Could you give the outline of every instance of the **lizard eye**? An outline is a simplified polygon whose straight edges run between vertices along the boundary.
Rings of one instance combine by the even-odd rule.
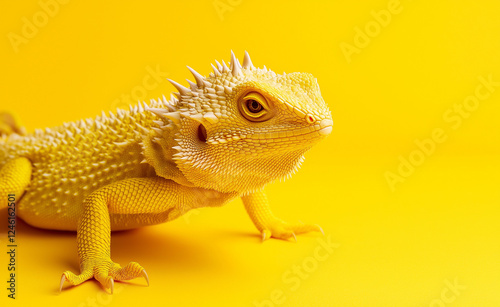
[[[270,106],[267,100],[264,96],[259,93],[255,92],[249,92],[241,97],[238,105],[240,110],[240,111],[245,118],[250,121],[264,121],[270,119],[273,115],[271,111]]]
[[[248,110],[252,113],[259,113],[263,108],[263,106],[258,102],[257,101],[252,99],[249,99],[246,101]]]

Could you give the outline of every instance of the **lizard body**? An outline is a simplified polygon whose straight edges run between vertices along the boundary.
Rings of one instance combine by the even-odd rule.
[[[6,201],[7,194],[16,193],[18,216],[31,225],[42,228],[77,231],[80,275],[64,271],[61,281],[76,285],[94,276],[105,288],[113,290],[114,280],[125,280],[147,275],[144,269],[135,261],[122,268],[110,259],[110,231],[161,223],[174,219],[194,208],[222,205],[237,197],[241,197],[248,213],[264,240],[273,237],[287,239],[298,233],[320,230],[319,226],[306,224],[289,224],[275,217],[270,210],[263,188],[268,182],[289,177],[300,167],[305,152],[330,133],[332,125],[331,114],[321,95],[316,79],[311,74],[297,73],[279,75],[265,68],[255,68],[246,52],[242,66],[232,52],[230,65],[217,62],[209,76],[205,78],[189,67],[195,79],[188,88],[169,80],[179,91],[169,99],[152,100],[150,104],[140,103],[127,111],[119,110],[108,115],[103,112],[101,116],[23,135],[12,123],[0,125],[0,173],[0,197]]]

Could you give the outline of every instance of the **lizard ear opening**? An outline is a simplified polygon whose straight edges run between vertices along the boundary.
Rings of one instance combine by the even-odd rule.
[[[200,141],[205,142],[206,142],[207,138],[207,134],[206,129],[201,123],[198,127],[198,137]]]

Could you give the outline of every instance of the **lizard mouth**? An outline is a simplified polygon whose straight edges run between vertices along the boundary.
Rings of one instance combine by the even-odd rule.
[[[323,138],[329,135],[332,130],[333,121],[330,119],[322,119],[324,120],[314,122],[315,124],[300,128],[273,132],[266,132],[251,134],[243,134],[236,136],[236,135],[216,138],[212,137],[207,140],[207,143],[214,145],[219,144],[223,144],[241,140],[257,143],[278,142],[305,142]]]
[[[303,138],[304,141],[321,137],[325,137],[329,135],[332,131],[333,121],[330,119],[324,119],[309,126],[285,131],[273,132],[258,133],[250,135],[247,135],[245,139],[255,141],[264,140],[297,140],[298,137]]]

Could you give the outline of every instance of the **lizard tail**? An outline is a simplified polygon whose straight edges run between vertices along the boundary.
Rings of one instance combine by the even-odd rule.
[[[10,113],[4,112],[0,112],[0,170],[8,161],[8,153],[9,149],[7,137],[14,134],[21,135],[26,135],[26,131],[24,127],[21,126],[15,116]]]
[[[21,135],[25,135],[26,131],[23,127],[19,125],[19,123],[12,114],[5,112],[0,112],[0,136],[5,135],[9,135],[15,133]]]

